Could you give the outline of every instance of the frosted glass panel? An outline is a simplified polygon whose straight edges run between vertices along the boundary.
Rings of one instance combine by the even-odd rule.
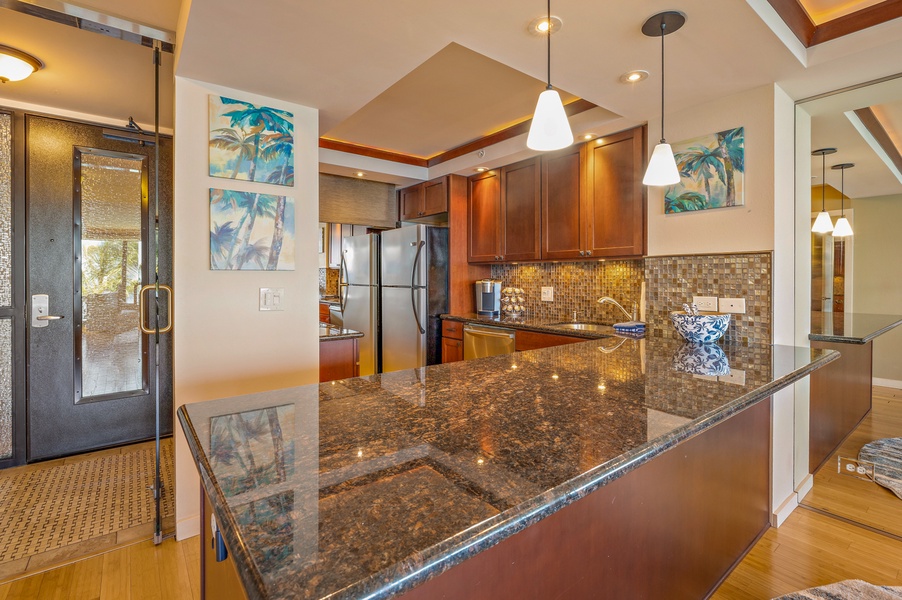
[[[10,114],[0,113],[0,306],[7,307],[11,306],[12,300],[11,288],[12,284],[12,255],[11,246],[12,202],[12,120]]]
[[[143,389],[142,336],[139,328],[138,295],[142,280],[141,257],[143,163],[140,159],[83,153],[81,157],[82,279],[82,398]]]
[[[12,404],[13,398],[12,359],[12,319],[0,319],[0,459],[10,458],[12,454]]]

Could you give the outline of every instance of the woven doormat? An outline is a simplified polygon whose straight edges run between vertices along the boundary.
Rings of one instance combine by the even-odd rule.
[[[773,600],[902,600],[902,588],[898,587],[877,586],[860,580],[846,580],[841,582],[813,588],[781,596]]]
[[[859,453],[859,460],[874,463],[875,482],[890,490],[898,497],[902,499],[902,438],[886,438],[871,442],[862,447]]]

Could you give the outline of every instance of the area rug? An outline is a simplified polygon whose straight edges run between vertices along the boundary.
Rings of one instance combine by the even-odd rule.
[[[874,473],[876,483],[890,490],[898,497],[902,499],[902,438],[887,438],[873,441],[863,446],[859,453],[858,460],[874,463]]]
[[[779,597],[773,600],[902,600],[902,588],[898,587],[877,586],[860,580],[846,580],[840,582],[796,592]]]

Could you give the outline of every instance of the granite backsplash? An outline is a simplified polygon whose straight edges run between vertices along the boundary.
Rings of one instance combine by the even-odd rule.
[[[727,344],[771,343],[772,254],[768,252],[754,253],[654,257],[625,261],[529,263],[492,266],[492,278],[501,280],[504,286],[524,288],[528,314],[537,318],[571,321],[576,310],[578,321],[593,321],[610,324],[627,320],[626,316],[613,306],[597,304],[597,299],[602,296],[611,296],[630,311],[639,303],[645,283],[645,320],[651,335],[679,338],[670,322],[669,313],[680,308],[684,302],[691,302],[692,295],[705,295],[733,298],[745,298],[747,313],[734,315],[724,340]],[[541,302],[541,289],[544,285],[554,287],[554,302]]]

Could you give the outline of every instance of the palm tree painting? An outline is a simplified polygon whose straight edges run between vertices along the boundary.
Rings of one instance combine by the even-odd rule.
[[[209,158],[210,176],[293,186],[293,150],[294,130],[292,113],[275,108],[260,106],[226,97],[211,95],[209,99],[210,125]]]
[[[248,192],[210,188],[210,236],[211,270],[294,270],[295,224],[294,200],[290,197]]]
[[[744,205],[744,127],[738,127],[682,142],[673,144],[674,154],[682,182],[668,188],[665,193],[665,213],[674,213]]]

